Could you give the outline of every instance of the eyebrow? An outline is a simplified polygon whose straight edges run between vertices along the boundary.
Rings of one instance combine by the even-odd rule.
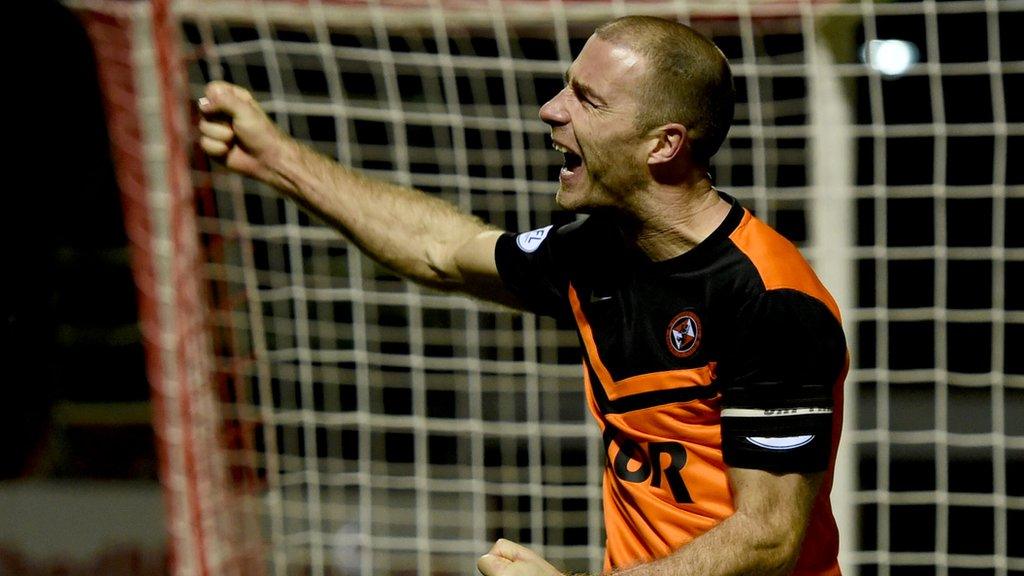
[[[568,69],[563,73],[563,78],[566,84],[571,86],[575,92],[581,93],[588,98],[595,100],[602,104],[608,103],[602,98],[590,87],[586,84],[574,79],[570,79],[570,74]]]

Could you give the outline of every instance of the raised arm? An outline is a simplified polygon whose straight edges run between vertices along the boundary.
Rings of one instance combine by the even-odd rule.
[[[266,182],[284,193],[340,231],[367,254],[404,277],[421,284],[514,306],[516,302],[501,284],[494,258],[494,248],[501,231],[441,200],[418,191],[371,178],[343,166],[305,146],[278,130],[249,92],[240,87],[222,82],[211,82],[199,104],[203,117],[200,122],[201,146],[208,155],[223,162],[231,170]]]

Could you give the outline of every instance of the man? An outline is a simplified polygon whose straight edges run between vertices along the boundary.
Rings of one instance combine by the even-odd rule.
[[[628,574],[838,574],[837,533],[828,498],[841,418],[841,385],[846,369],[846,348],[835,304],[794,247],[728,197],[714,189],[706,171],[732,120],[732,80],[725,58],[713,44],[684,25],[644,16],[611,21],[597,30],[566,73],[566,87],[540,109],[556,149],[565,154],[557,200],[563,208],[590,214],[587,219],[556,229],[549,227],[518,235],[503,233],[431,196],[361,176],[307,149],[278,132],[246,91],[223,83],[211,83],[202,102],[201,146],[231,169],[271,183],[333,225],[370,255],[413,281],[544,314],[573,317],[584,348],[583,361],[588,404],[601,427],[608,456],[604,484],[607,542],[606,569]],[[527,548],[502,539],[477,564],[483,575],[559,574],[558,570]]]

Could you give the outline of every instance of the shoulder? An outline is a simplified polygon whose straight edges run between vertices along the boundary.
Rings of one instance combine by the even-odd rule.
[[[581,245],[596,242],[607,243],[612,237],[620,238],[621,236],[614,224],[607,218],[599,215],[583,216],[575,221],[555,228],[555,234],[559,241],[568,245]]]
[[[505,232],[504,236],[515,241],[516,245],[525,252],[532,252],[547,242],[564,246],[583,243],[593,239],[606,236],[609,225],[603,218],[595,217],[584,217],[565,224],[552,224],[532,230],[521,232]]]
[[[785,294],[798,293],[803,294],[821,302],[836,319],[840,317],[839,309],[834,300],[800,252],[790,241],[759,219],[746,211],[742,220],[729,236],[732,243],[746,258],[756,271],[766,292],[779,292]]]
[[[611,220],[600,215],[590,215],[564,225],[554,227],[548,236],[549,247],[554,257],[563,263],[566,272],[585,270],[616,260],[625,251],[621,231]]]

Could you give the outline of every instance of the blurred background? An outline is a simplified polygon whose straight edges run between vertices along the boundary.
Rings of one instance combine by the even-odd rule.
[[[188,147],[191,100],[209,79],[224,78],[249,86],[284,128],[323,152],[368,172],[438,194],[496,224],[519,230],[572,219],[553,208],[551,183],[558,171],[535,108],[561,87],[560,75],[596,23],[621,13],[655,13],[688,21],[715,39],[734,65],[740,97],[736,126],[715,165],[715,180],[805,250],[842,304],[853,355],[844,461],[835,499],[845,530],[844,564],[852,574],[1024,575],[1024,227],[1024,41],[1024,1],[963,0],[946,2],[720,2],[697,8],[685,2],[490,2],[469,7],[435,3],[32,2],[24,7],[33,35],[15,70],[33,96],[20,102],[14,125],[27,121],[11,166],[33,177],[5,198],[2,360],[4,452],[0,457],[0,574],[227,574],[252,569],[276,574],[471,573],[473,555],[502,535],[540,546],[561,566],[593,571],[600,563],[599,442],[582,409],[572,327],[486,308],[408,287],[267,190],[212,169]],[[121,115],[141,118],[126,129]]]
[[[22,120],[14,119],[20,143],[12,146],[7,165],[24,175],[5,197],[3,210],[3,259],[9,266],[3,281],[0,381],[7,397],[0,405],[1,451],[0,460],[0,574],[165,573],[165,527],[137,301],[118,185],[115,176],[92,46],[75,14],[58,2],[25,2],[19,19],[32,38],[11,54],[18,86],[26,90]]]

